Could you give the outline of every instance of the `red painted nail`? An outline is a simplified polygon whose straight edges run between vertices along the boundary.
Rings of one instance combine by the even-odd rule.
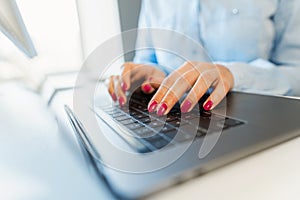
[[[164,114],[168,107],[166,103],[163,103],[163,105],[162,103],[158,109],[157,114],[159,116],[165,115]]]
[[[114,92],[111,96],[112,96],[113,101],[117,101],[117,98]]]
[[[148,92],[146,93],[150,92],[151,88],[152,87],[148,84],[144,85],[143,88],[144,92]]]
[[[125,102],[124,98],[122,96],[121,98],[120,96],[119,101],[120,106],[124,106]]]
[[[204,106],[204,110],[208,111],[211,110],[211,109],[213,105],[213,103],[210,99]]]
[[[127,89],[127,84],[124,82],[122,82],[121,85],[122,90],[125,92]]]
[[[181,108],[181,112],[183,113],[187,113],[191,107],[192,103],[188,100],[186,100],[183,104]]]
[[[156,109],[158,103],[156,102],[158,101],[153,100],[155,101],[152,101],[148,107],[148,111],[151,113],[155,111],[154,110]]]

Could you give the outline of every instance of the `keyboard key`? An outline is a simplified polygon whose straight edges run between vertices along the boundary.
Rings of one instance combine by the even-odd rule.
[[[149,124],[151,121],[152,120],[148,117],[140,119],[141,122],[145,124]]]
[[[129,113],[129,108],[123,108],[122,111],[126,113]]]
[[[193,138],[188,134],[177,130],[175,131],[169,132],[164,135],[171,139],[173,143],[179,143],[190,140]]]
[[[205,136],[207,134],[208,130],[204,128],[199,126],[197,129],[197,135],[198,137]]]
[[[116,112],[112,114],[112,117],[115,118],[126,115],[122,112]]]
[[[142,113],[139,113],[135,115],[132,115],[132,117],[138,120],[140,120],[140,119],[148,117],[149,116]]]
[[[160,131],[160,133],[165,134],[163,133],[168,133],[166,132],[177,130],[173,127],[168,125],[166,125],[163,127],[162,128]]]
[[[130,119],[130,117],[126,115],[122,115],[118,117],[113,118],[118,121],[122,121],[125,120]]]
[[[136,110],[132,109],[131,110],[130,108],[129,113],[132,117],[132,115],[137,115],[135,114],[141,113]]]
[[[122,124],[125,125],[136,123],[137,122],[132,119],[127,119],[119,122]]]
[[[186,124],[187,124],[187,122],[181,121],[171,121],[173,122],[169,122],[168,124],[177,128]]]
[[[200,116],[205,119],[210,119],[210,118],[212,114],[210,111],[201,111]]]
[[[138,128],[143,127],[143,125],[139,123],[134,123],[132,124],[126,125],[127,128],[131,130],[133,130]]]
[[[158,149],[159,149],[168,144],[169,142],[166,140],[161,136],[157,134],[156,135],[146,138],[144,138],[144,142],[145,141],[149,143]]]
[[[165,123],[165,122],[160,121],[156,120],[152,120],[151,123],[148,124],[148,126],[154,128],[159,127],[163,127]]]
[[[114,114],[115,113],[120,112],[119,109],[118,109],[114,107],[109,107],[111,108],[105,108],[104,111],[110,115]]]
[[[181,117],[182,120],[188,120],[196,118],[200,118],[200,116],[192,113],[185,113],[187,114],[183,114]]]
[[[141,127],[141,128],[136,129],[133,131],[137,136],[142,137],[148,137],[152,135],[153,134],[152,130],[149,130],[151,129],[145,127]]]
[[[178,131],[176,130],[172,130],[174,131],[170,131],[166,133],[162,133],[163,135],[167,137],[170,141],[175,137]]]
[[[178,121],[180,119],[176,116],[172,115],[168,115],[165,120],[167,121],[165,122],[170,122],[176,120]]]
[[[197,130],[199,126],[197,128],[195,125],[187,124],[179,127],[179,132],[185,133],[183,134],[187,136],[186,137],[190,138],[194,138],[196,135],[197,134]]]
[[[173,110],[173,108],[170,112],[171,115],[179,117],[181,116],[181,112],[177,110]]]

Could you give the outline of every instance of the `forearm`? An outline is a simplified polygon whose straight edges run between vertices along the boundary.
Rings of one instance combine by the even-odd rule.
[[[240,91],[256,93],[260,93],[276,95],[282,95],[299,94],[299,86],[297,85],[297,81],[299,84],[299,79],[296,75],[299,74],[299,69],[294,67],[281,67],[277,66],[270,62],[260,59],[250,63],[241,63],[237,62],[229,63],[221,63],[224,65],[230,70],[234,77],[234,86],[233,90]],[[296,72],[297,74],[292,74]]]
[[[280,72],[280,73],[286,77],[287,77],[288,82],[291,88],[291,95],[298,96],[300,96],[300,67],[287,67],[281,66],[276,69]]]

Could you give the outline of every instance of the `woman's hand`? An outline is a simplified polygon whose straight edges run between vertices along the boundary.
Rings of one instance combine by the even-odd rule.
[[[108,87],[108,91],[114,101],[118,101],[122,107],[127,101],[125,93],[131,88],[133,84],[137,84],[137,86],[141,86],[142,91],[145,93],[151,93],[157,88],[158,88],[161,83],[165,77],[165,73],[157,68],[153,66],[146,64],[125,63],[123,66],[123,70],[121,76],[111,76]]]
[[[219,104],[233,86],[234,82],[233,76],[229,70],[224,66],[216,64],[199,62],[186,62],[186,63],[169,75],[161,84],[159,88],[148,105],[149,112],[153,112],[156,111],[159,116],[166,115],[180,98],[188,91],[190,91],[183,101],[181,105],[181,112],[185,113],[191,111],[193,107],[197,104],[199,100],[207,91],[211,87],[215,88],[211,94],[203,105],[205,110],[210,110],[214,108],[218,104]]]

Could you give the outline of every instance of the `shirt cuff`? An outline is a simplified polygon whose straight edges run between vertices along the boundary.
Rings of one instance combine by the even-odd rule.
[[[281,74],[277,68],[277,66],[270,62],[262,59],[258,59],[249,63],[235,62],[226,62],[228,63],[220,62],[215,62],[225,66],[230,70],[233,75],[234,79],[234,86],[233,90],[238,91],[253,93],[265,94],[272,95],[286,95],[290,93],[291,88],[285,76]]]

